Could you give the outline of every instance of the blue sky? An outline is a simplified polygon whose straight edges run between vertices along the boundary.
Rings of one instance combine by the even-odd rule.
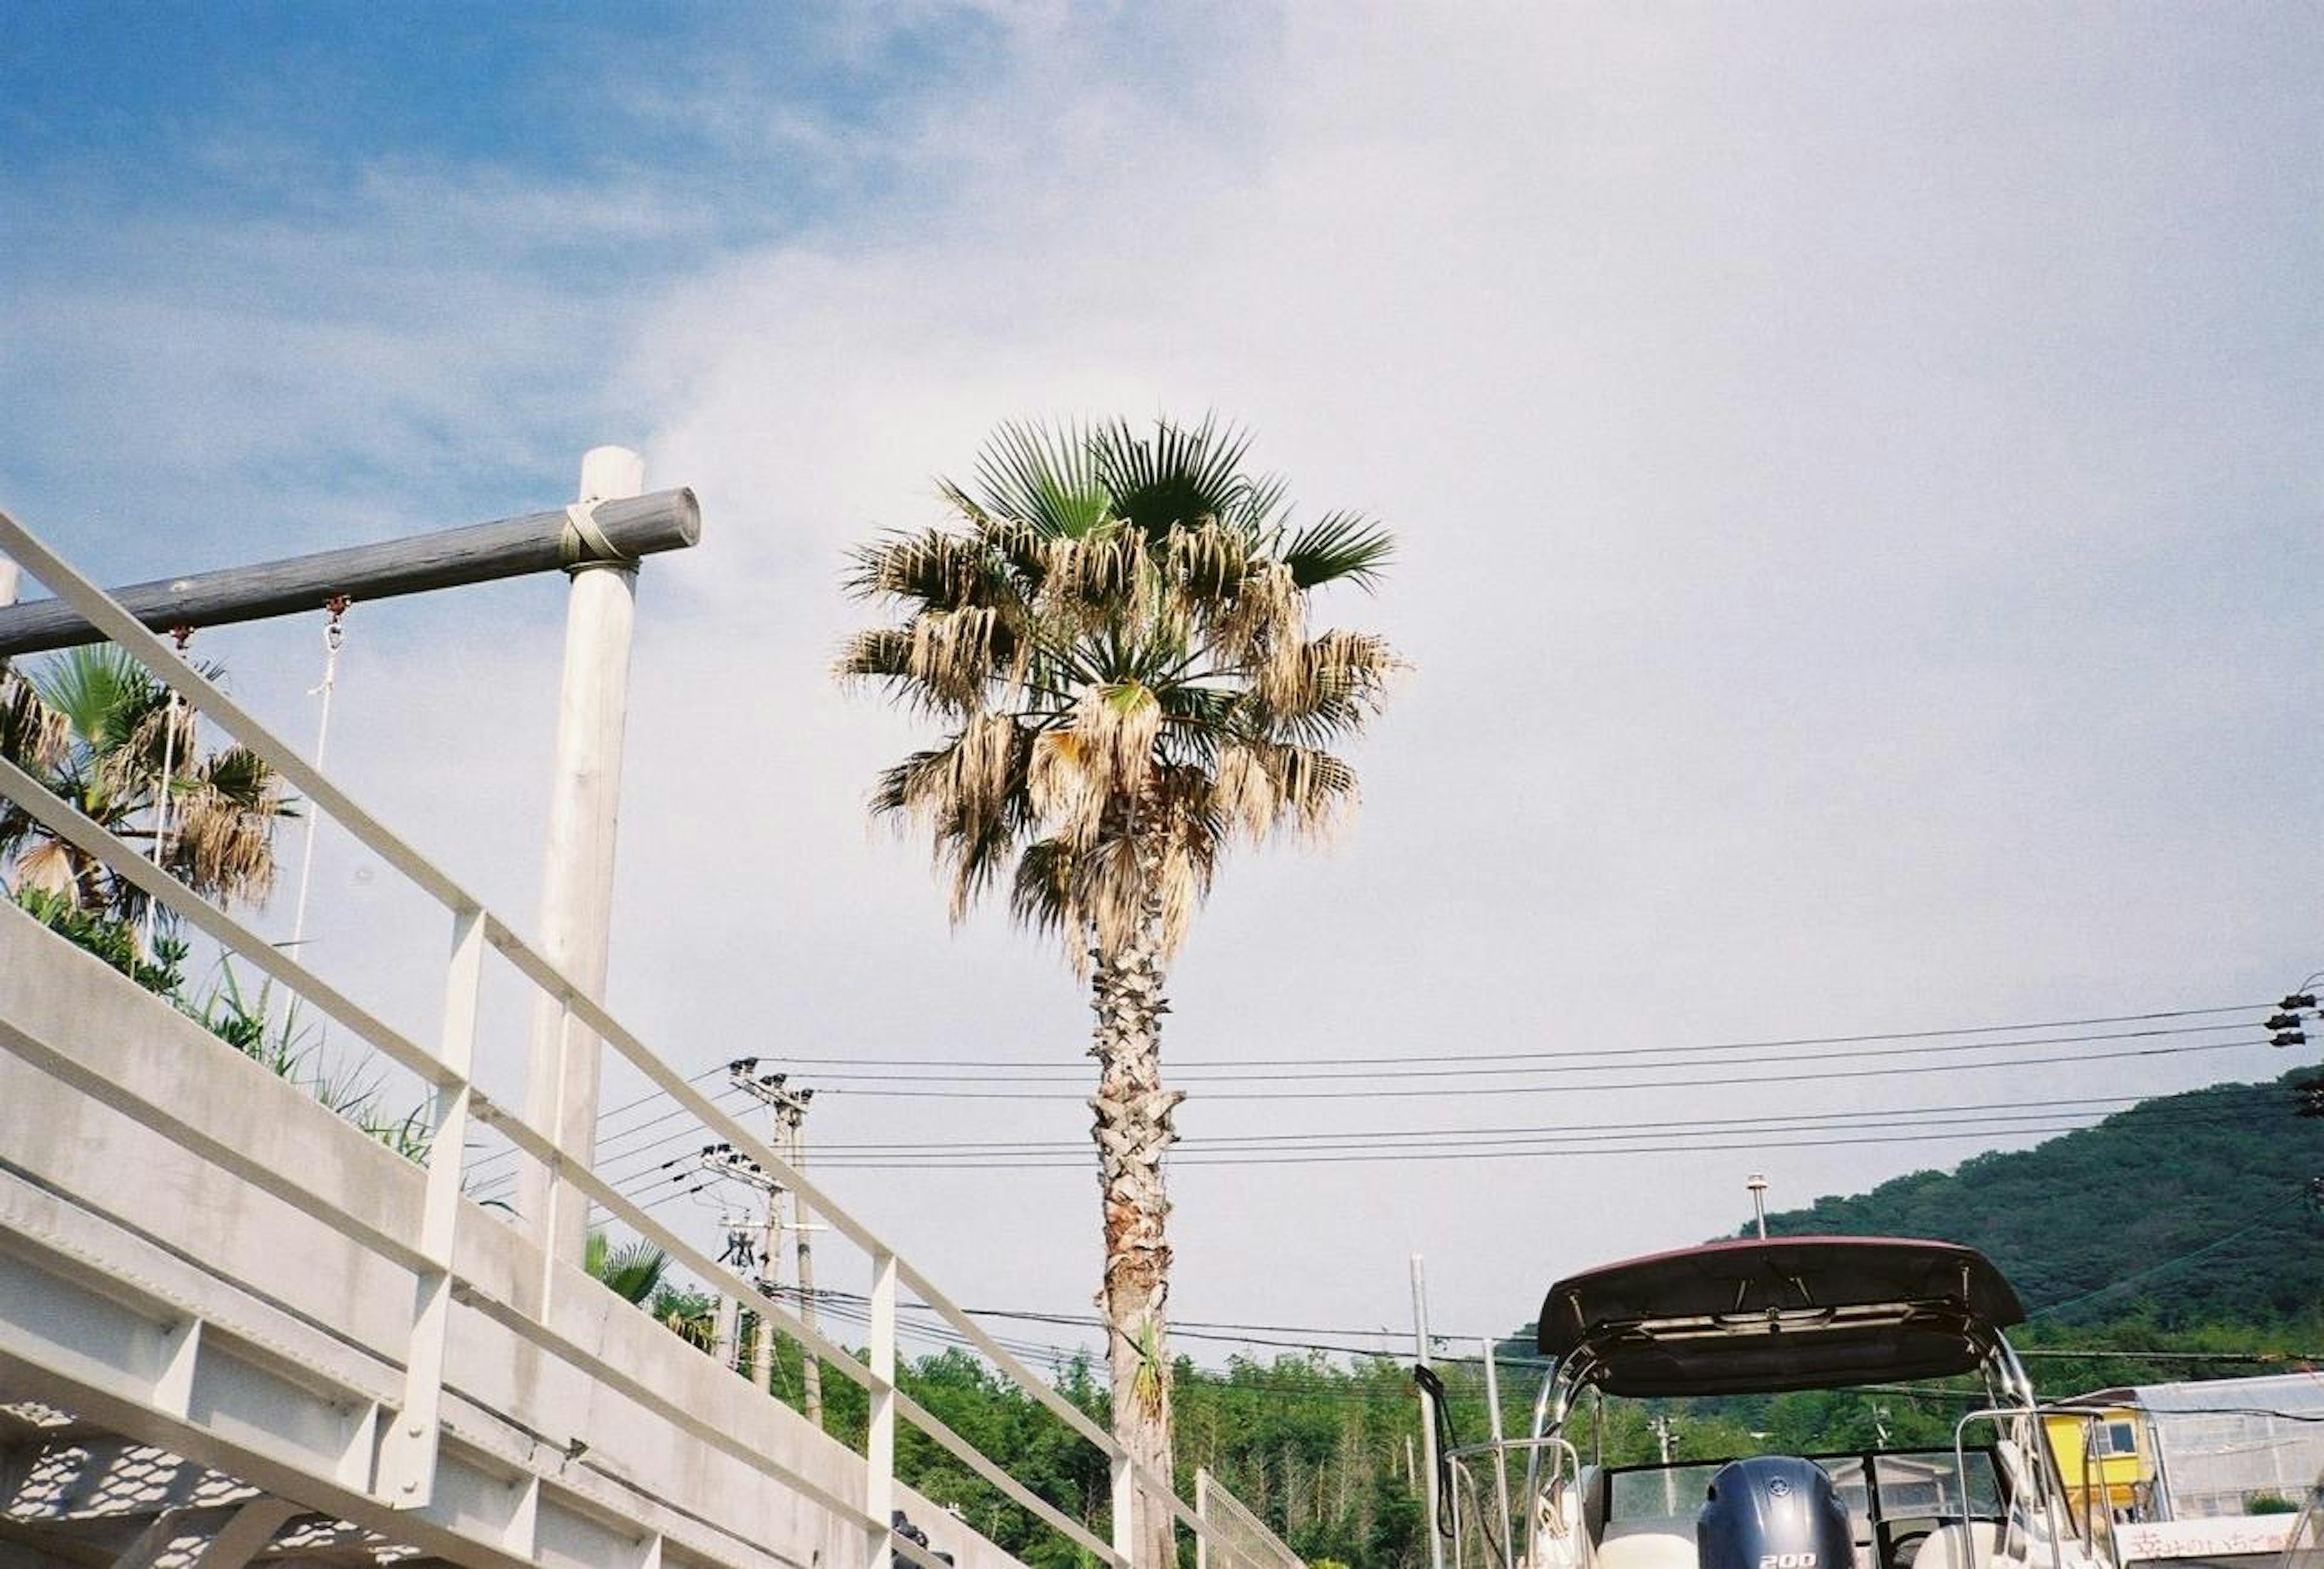
[[[1014,7],[886,9],[20,6],[0,74],[0,503],[100,577],[119,581],[557,505],[587,446],[620,440],[705,501],[704,546],[650,567],[642,591],[613,992],[689,1069],[750,1050],[1079,1060],[1080,1004],[1065,968],[989,918],[954,936],[916,850],[863,832],[861,791],[910,728],[830,688],[822,662],[857,614],[835,587],[847,542],[934,517],[930,475],[967,468],[981,434],[1007,417],[1214,409],[1249,423],[1308,507],[1363,506],[1398,529],[1405,554],[1388,590],[1331,613],[1392,633],[1416,669],[1360,761],[1367,808],[1338,850],[1237,863],[1180,964],[1170,1049],[1191,1058],[1661,1043],[2058,1017],[2270,998],[2317,966],[2319,504],[2324,24],[2308,5]],[[1406,1253],[1428,1249],[1446,1324],[1487,1329],[1524,1316],[1549,1270],[1734,1224],[1746,1168],[1766,1165],[1782,1204],[1971,1152],[1904,1147],[1633,1160],[1284,1169],[1257,1186],[1189,1168],[1178,1185],[1182,1315],[1320,1323],[1397,1321]],[[333,769],[520,917],[531,909],[560,603],[552,582],[357,610]],[[1086,1177],[863,1175],[846,1191],[971,1298],[1072,1307],[1095,1277]],[[2288,1066],[2266,1050],[1912,1083],[1888,1104],[2159,1090]],[[387,998],[402,964],[390,898],[346,845],[325,843],[318,954]],[[1441,1124],[1779,1109],[1792,1091],[1738,1085],[1443,1107]],[[287,624],[202,640],[289,734],[311,725],[316,628]],[[828,1137],[985,1127],[1004,1137],[1075,1137],[1074,1105],[980,1109],[830,1098]],[[1206,1134],[1264,1127],[1264,1108],[1196,1099],[1181,1121]],[[1513,1203],[1557,1222],[1514,1251],[1499,1218]]]

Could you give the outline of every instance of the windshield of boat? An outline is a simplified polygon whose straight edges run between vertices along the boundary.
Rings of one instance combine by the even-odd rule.
[[[1966,1487],[1951,1450],[1904,1451],[1809,1456],[1830,1475],[1856,1527],[1858,1541],[1871,1541],[1873,1522],[1928,1521],[1960,1518],[1964,1494],[1971,1518],[2000,1519],[2004,1512],[1992,1454],[1984,1448],[1969,1450]],[[1727,1460],[1629,1466],[1610,1470],[1606,1517],[1611,1521],[1692,1517],[1703,1502],[1711,1481]]]

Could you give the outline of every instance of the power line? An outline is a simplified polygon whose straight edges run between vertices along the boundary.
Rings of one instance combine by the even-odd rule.
[[[1831,1122],[1865,1123],[1886,1118],[1908,1118],[1922,1125],[1932,1118],[1963,1115],[1973,1121],[2042,1120],[2056,1114],[2104,1115],[2099,1107],[2135,1105],[2141,1096],[2074,1098],[1730,1117],[1668,1119],[1624,1122],[1591,1121],[1508,1126],[1379,1129],[1187,1137],[1173,1147],[1183,1149],[1388,1140],[1456,1140],[1469,1138],[1702,1130],[1749,1125],[1788,1127]],[[930,1140],[830,1145],[825,1154],[908,1153],[918,1150],[1010,1154],[1088,1151],[1088,1140],[942,1142]]]
[[[1751,1137],[1720,1140],[1716,1127],[1704,1130],[1713,1142],[1699,1139],[1683,1142],[1593,1144],[1583,1135],[1556,1145],[1528,1145],[1513,1149],[1470,1143],[1449,1149],[1427,1143],[1373,1149],[1271,1149],[1167,1157],[1173,1169],[1215,1166],[1247,1166],[1591,1156],[1604,1158],[1628,1155],[1797,1149],[1849,1145],[1915,1143],[2055,1134],[2088,1131],[2094,1121],[1995,1127],[1960,1126],[1941,1131],[1865,1137],[1787,1139],[1766,1137],[1783,1129],[1757,1130]],[[1011,1170],[1077,1169],[1088,1158],[1084,1155],[1040,1155],[1026,1158],[976,1156],[946,1158],[831,1159],[825,1165],[855,1170]]]
[[[1264,1134],[1205,1134],[1181,1140],[1176,1149],[1256,1144],[1314,1144],[1336,1139],[1450,1139],[1473,1134],[1549,1134],[1630,1130],[1646,1132],[1715,1128],[1744,1122],[1822,1122],[1895,1116],[1927,1118],[1988,1111],[2008,1117],[2024,1110],[2027,1116],[2043,1116],[2064,1106],[2086,1106],[2097,1114],[2097,1106],[2136,1106],[2141,1094],[2087,1094],[2064,1100],[1996,1100],[1948,1106],[1888,1106],[1843,1111],[1792,1111],[1780,1116],[1740,1116],[1716,1118],[1662,1118],[1646,1122],[1531,1122],[1513,1128],[1351,1128],[1342,1132],[1268,1132]],[[994,1153],[1035,1153],[1038,1150],[1084,1150],[1091,1148],[1087,1139],[1043,1139],[1038,1141],[931,1141],[926,1138],[886,1144],[831,1144],[826,1149],[854,1156],[903,1150],[991,1150]]]
[[[689,1126],[685,1126],[627,1149],[611,1151],[601,1145],[595,1154],[598,1160],[615,1162],[650,1155],[675,1142],[697,1140],[704,1136],[698,1120]],[[622,1136],[683,1117],[693,1117],[692,1111],[679,1106],[647,1122],[639,1123],[607,1141],[617,1141]],[[477,1196],[489,1196],[492,1190],[515,1181],[514,1170],[497,1171],[486,1177],[477,1191]],[[642,1166],[618,1175],[602,1172],[606,1180],[618,1184],[660,1167]],[[488,1158],[498,1158],[514,1151],[503,1149],[470,1164],[471,1172]],[[715,1104],[739,1092],[730,1089],[709,1096]],[[504,1186],[496,1190],[505,1192]]]
[[[631,1129],[618,1130],[603,1130],[603,1124],[611,1119],[668,1096],[669,1092],[658,1088],[642,1095],[602,1112],[598,1118],[602,1138],[616,1137],[652,1123],[641,1123]],[[484,1154],[469,1163],[468,1169],[472,1171],[489,1163],[512,1157],[518,1151],[512,1146]],[[691,1076],[687,1081],[689,1084],[699,1083],[724,1070],[721,1066]],[[652,1121],[667,1120],[667,1116],[657,1119]]]
[[[1754,1084],[1812,1082],[1944,1073],[1963,1073],[2246,1049],[2266,1044],[2259,1039],[2031,1057],[2004,1062],[1936,1064],[1756,1075]],[[1598,1093],[1645,1089],[1652,1090],[1732,1084],[1727,1078],[1700,1078],[1533,1085],[1496,1085],[1479,1088],[1419,1087],[1394,1092],[1401,1097],[1426,1097]],[[860,1098],[1081,1102],[1086,1098],[1078,1094],[989,1090],[862,1090],[835,1084],[825,1093]],[[1208,1102],[1379,1099],[1386,1091],[1370,1088],[1342,1090],[1253,1091],[1204,1091],[1201,1098]]]
[[[1404,1066],[1378,1068],[1307,1064],[1296,1071],[1246,1071],[1262,1066],[1255,1063],[1214,1070],[1173,1071],[1174,1084],[1233,1084],[1346,1080],[1389,1080],[1588,1074],[1603,1071],[1607,1060],[1674,1051],[1703,1052],[1702,1048],[1598,1048],[1540,1055],[1590,1059],[1543,1066]],[[1639,1072],[1887,1057],[1941,1056],[2009,1050],[2039,1046],[2083,1044],[2250,1030],[2253,1025],[2241,1021],[2133,1030],[1908,1046],[1861,1047],[1807,1055],[1702,1057],[1696,1060],[1638,1064]],[[1080,1083],[1085,1075],[1079,1073],[988,1072],[982,1065],[963,1064],[974,1071],[956,1076],[957,1082],[975,1084]],[[918,1083],[929,1076],[923,1073],[862,1073],[841,1070],[822,1075],[822,1082]],[[1419,1060],[1433,1063],[1462,1060],[1450,1056]]]
[[[2030,1111],[2024,1114],[1979,1115],[1951,1124],[1930,1124],[1949,1108],[1902,1109],[1885,1121],[1877,1114],[1822,1113],[1806,1124],[1761,1118],[1628,1124],[1554,1124],[1547,1131],[1583,1129],[1555,1143],[1528,1144],[1529,1130],[1468,1130],[1448,1141],[1438,1130],[1397,1131],[1367,1134],[1299,1134],[1242,1136],[1213,1149],[1205,1140],[1190,1154],[1169,1154],[1171,1167],[1321,1164],[1370,1161],[1625,1155],[1973,1140],[2088,1131],[2115,1113],[2089,1110]],[[1090,1158],[1086,1148],[1077,1143],[950,1151],[936,1146],[924,1156],[907,1148],[888,1158],[869,1155],[829,1156],[823,1162],[826,1169],[922,1171],[1079,1169]],[[2235,1106],[2193,1106],[2167,1114],[2173,1124],[2192,1123],[2237,1114]],[[1789,1132],[1846,1133],[1861,1128],[1924,1129],[1872,1138],[1777,1139],[1769,1136]],[[1634,1141],[1668,1131],[1702,1135],[1682,1143]],[[636,1197],[658,1186],[658,1172],[647,1172],[647,1180],[624,1191]]]
[[[1286,1066],[1505,1060],[1757,1049],[1805,1046],[1844,1045],[2079,1028],[2105,1024],[2137,1024],[2228,1013],[2248,1013],[2275,1006],[2263,1002],[2004,1024],[1828,1036],[1738,1040],[1683,1046],[1614,1048],[1574,1048],[1519,1053],[1440,1054],[1324,1058],[1185,1058],[1176,1065],[1183,1068],[1248,1066]],[[1054,1068],[1055,1061],[891,1057],[784,1056],[785,1064],[844,1067],[853,1066],[941,1067],[963,1066]]]

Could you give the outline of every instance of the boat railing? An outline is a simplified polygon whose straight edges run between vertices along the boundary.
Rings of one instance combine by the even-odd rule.
[[[2006,1557],[2010,1535],[2022,1534],[2025,1543],[2024,1563],[2035,1565],[2034,1543],[2046,1540],[2052,1569],[2070,1569],[2064,1552],[2066,1540],[2081,1537],[2068,1513],[2061,1514],[2062,1487],[2038,1419],[2044,1409],[2026,1403],[1981,1407],[1964,1413],[1956,1423],[1953,1445],[1956,1475],[1960,1481],[1957,1524],[1961,1527],[1966,1569],[1989,1569],[1977,1562],[1973,1519],[1967,1484],[1967,1434],[1972,1424],[1992,1423],[1997,1431],[1993,1452],[2007,1487],[2002,1538],[1996,1544],[1995,1558]],[[2114,1564],[2111,1541],[2101,1563]],[[2021,1435],[2030,1430],[2032,1443]]]

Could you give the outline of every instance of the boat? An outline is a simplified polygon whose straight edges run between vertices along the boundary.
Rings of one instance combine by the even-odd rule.
[[[1433,1426],[1430,1505],[1437,1562],[1459,1569],[2116,1569],[2111,1529],[2072,1510],[2044,1432],[2044,1408],[2004,1331],[2026,1316],[2015,1289],[1978,1251],[1940,1241],[1797,1236],[1720,1242],[1615,1263],[1563,1278],[1548,1288],[1536,1321],[1538,1352],[1547,1361],[1526,1435],[1493,1435],[1472,1445],[1456,1442],[1442,1381],[1425,1366],[1415,1371]],[[1976,1375],[1950,1449],[1737,1455],[1724,1460],[1616,1464],[1576,1448],[1577,1416],[1607,1401],[1888,1386]],[[1605,1422],[1587,1423],[1593,1448]]]

